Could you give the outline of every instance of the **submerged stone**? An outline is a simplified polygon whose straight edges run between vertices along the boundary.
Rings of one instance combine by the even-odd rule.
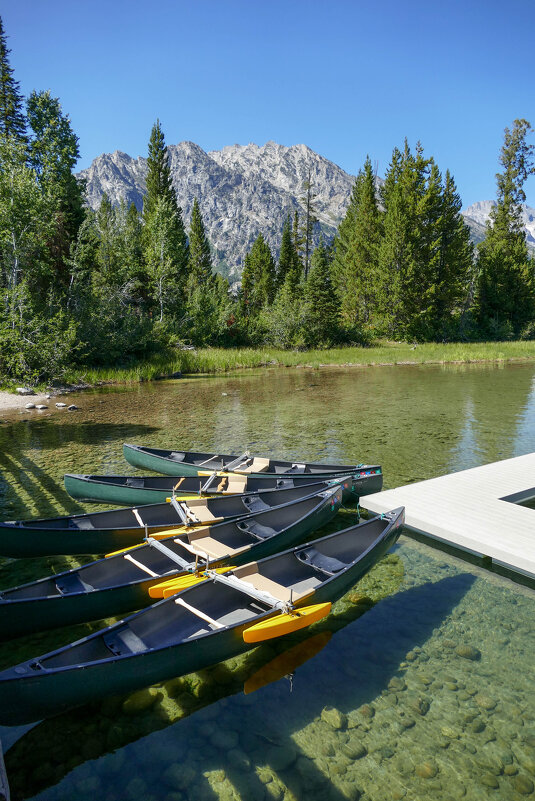
[[[455,649],[455,653],[462,658],[467,659],[473,661],[478,661],[481,657],[481,653],[478,649],[473,646],[466,644],[460,644]]]
[[[438,766],[432,760],[428,760],[420,764],[415,767],[415,773],[420,777],[426,779],[432,778],[436,776],[438,772]]]
[[[495,775],[491,773],[486,773],[481,775],[480,780],[481,784],[491,789],[499,789],[499,782]]]
[[[493,710],[496,706],[497,702],[486,694],[481,693],[475,696],[475,701],[479,707],[487,711]]]
[[[347,716],[336,708],[332,707],[324,707],[321,713],[321,719],[333,729],[338,730],[344,729],[347,725]]]
[[[528,777],[523,775],[518,775],[513,781],[513,786],[515,791],[523,795],[528,795],[534,792],[534,783]]]

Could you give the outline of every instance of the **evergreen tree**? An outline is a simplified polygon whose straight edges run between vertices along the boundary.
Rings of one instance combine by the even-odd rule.
[[[291,219],[289,214],[284,223],[282,235],[276,282],[278,292],[287,281],[293,294],[301,279],[302,271],[301,265],[296,251],[291,228]]]
[[[304,239],[302,233],[302,227],[300,221],[298,210],[294,210],[294,215],[292,229],[292,237],[294,248],[301,272],[303,268],[303,257]]]
[[[52,97],[49,91],[32,92],[27,103],[28,122],[32,133],[29,145],[29,162],[35,172],[42,191],[47,197],[54,216],[54,233],[49,243],[50,260],[56,274],[65,282],[71,244],[76,240],[78,230],[85,216],[84,201],[85,184],[76,179],[73,170],[79,157],[78,139],[72,130],[69,117],[63,113],[58,99]]]
[[[189,240],[188,285],[190,293],[196,286],[205,286],[212,280],[212,262],[210,246],[205,231],[204,225],[197,198],[194,198],[190,225]]]
[[[370,158],[367,157],[363,170],[359,171],[352,193],[349,206],[345,216],[340,224],[333,246],[333,262],[332,269],[333,279],[340,302],[340,313],[343,325],[350,330],[355,326],[369,326],[373,324],[378,297],[378,262],[381,231],[381,216],[376,198],[375,179]]]
[[[300,234],[303,250],[303,263],[305,280],[307,278],[310,267],[310,260],[312,252],[312,241],[315,223],[317,222],[317,218],[314,203],[315,195],[313,191],[313,183],[311,179],[311,169],[308,168],[307,178],[303,184],[304,194],[302,198],[302,204],[304,208],[304,215]]]
[[[246,316],[254,315],[261,309],[270,305],[273,301],[275,290],[276,278],[275,263],[269,246],[262,235],[260,234],[255,241],[250,251],[245,257],[241,288],[242,296]]]
[[[306,333],[309,345],[329,345],[333,343],[337,333],[337,322],[338,304],[331,279],[330,268],[326,249],[322,240],[312,255],[310,272],[306,282],[304,298],[306,311]]]
[[[176,305],[173,311],[174,316],[180,312],[178,306],[183,300],[188,269],[188,244],[182,217],[182,211],[178,204],[172,182],[164,136],[158,119],[151,131],[147,164],[146,194],[143,205],[143,252],[148,271],[153,277],[154,300],[158,306],[160,317],[166,312],[171,313],[170,301]],[[165,288],[170,291],[165,302],[163,296]],[[181,286],[180,292],[174,291]],[[163,219],[163,215],[168,215],[167,219]]]
[[[528,176],[534,173],[534,146],[526,141],[532,130],[530,123],[523,119],[516,119],[512,130],[506,128],[500,158],[503,171],[496,176],[498,189],[497,204],[492,211],[487,226],[486,239],[480,244],[478,258],[479,278],[478,315],[481,330],[488,335],[501,338],[513,335],[518,336],[535,317],[535,294],[533,274],[533,262],[529,258],[526,241],[521,219],[521,206],[525,199],[523,185]]]
[[[22,142],[26,142],[26,123],[23,110],[23,99],[19,87],[19,82],[14,79],[13,70],[10,65],[9,58],[10,51],[7,47],[7,38],[3,26],[2,20],[0,17],[0,135],[13,137]]]
[[[431,309],[430,322],[433,338],[444,340],[456,335],[458,331],[457,321],[468,296],[470,278],[473,267],[473,245],[470,238],[470,231],[461,213],[462,203],[453,178],[448,169],[441,192],[440,215],[437,221],[438,232],[437,241],[437,256],[434,260],[434,278],[431,299]]]

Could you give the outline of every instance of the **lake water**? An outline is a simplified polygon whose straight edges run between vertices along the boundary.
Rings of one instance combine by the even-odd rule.
[[[535,705],[533,691],[535,593],[403,536],[395,550],[336,605],[332,616],[302,637],[260,647],[237,659],[127,697],[107,699],[24,729],[0,727],[13,799],[135,801],[293,800],[396,799],[517,799],[535,797]],[[250,371],[223,377],[185,379],[74,395],[79,411],[4,413],[0,427],[0,516],[5,519],[64,514],[89,509],[66,496],[61,480],[64,472],[134,473],[122,460],[122,441],[209,451],[267,453],[302,460],[382,463],[387,488],[535,450],[535,366],[466,366]],[[100,626],[94,624],[30,637],[0,646],[1,667],[40,654]],[[76,557],[0,561],[0,589],[79,563]]]

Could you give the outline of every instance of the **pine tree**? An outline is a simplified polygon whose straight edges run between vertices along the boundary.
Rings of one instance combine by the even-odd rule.
[[[434,264],[434,283],[431,300],[430,326],[435,339],[448,339],[457,334],[461,311],[467,300],[469,289],[469,282],[473,267],[473,245],[470,238],[470,231],[461,214],[462,203],[453,178],[448,169],[442,188],[440,217],[437,221],[438,233],[437,243],[438,251]]]
[[[330,267],[325,246],[321,240],[319,246],[314,250],[311,261],[311,268],[306,283],[304,296],[306,311],[306,333],[309,345],[330,345],[334,341],[337,331],[337,322],[338,304],[331,278]]]
[[[294,213],[292,229],[292,237],[294,248],[301,271],[303,268],[303,256],[304,240],[302,234],[302,228],[298,210],[295,210]]]
[[[275,263],[269,246],[261,234],[255,240],[250,252],[245,256],[241,290],[246,317],[253,315],[261,309],[270,305],[273,301],[275,290],[276,278]]]
[[[381,234],[381,216],[376,198],[375,179],[370,158],[367,157],[363,170],[359,171],[352,193],[349,206],[345,216],[340,225],[333,244],[333,262],[332,269],[333,279],[340,302],[340,313],[343,325],[350,330],[355,326],[372,326],[377,304],[379,246]]]
[[[493,208],[487,226],[486,238],[479,247],[478,266],[480,272],[478,292],[478,317],[481,330],[488,335],[501,338],[513,335],[518,336],[535,317],[535,292],[533,274],[533,264],[528,255],[526,240],[521,220],[521,205],[525,200],[523,185],[528,176],[534,173],[534,146],[526,141],[532,130],[530,123],[523,119],[516,119],[512,130],[506,128],[500,158],[503,172],[496,175],[498,188],[497,205]]]
[[[190,293],[196,286],[205,286],[212,280],[212,260],[210,246],[205,231],[204,225],[197,198],[194,198],[190,225],[189,238],[188,285]]]
[[[164,312],[175,317],[184,298],[189,256],[187,239],[182,216],[182,211],[177,202],[176,194],[172,185],[167,149],[159,119],[151,130],[147,163],[146,193],[143,205],[143,252],[148,271],[152,276],[155,301],[162,319]],[[163,295],[166,290],[168,294],[165,300]]]
[[[315,195],[313,191],[313,183],[311,179],[311,169],[309,168],[307,174],[307,178],[303,184],[303,188],[304,194],[301,200],[304,210],[304,215],[300,234],[303,250],[303,263],[305,280],[307,278],[310,267],[310,260],[312,252],[312,241],[315,223],[317,222],[317,218],[314,203]]]
[[[276,281],[277,292],[287,282],[293,294],[301,279],[302,273],[301,265],[296,251],[291,228],[291,219],[289,214],[284,223],[283,227]]]
[[[13,71],[9,62],[9,55],[10,51],[7,47],[7,38],[3,26],[2,20],[0,17],[0,135],[11,136],[22,142],[26,142],[26,123],[23,110],[23,99],[19,87],[19,82],[13,78]]]

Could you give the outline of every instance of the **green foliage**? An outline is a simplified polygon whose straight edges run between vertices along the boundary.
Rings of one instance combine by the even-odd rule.
[[[26,123],[23,110],[23,99],[19,87],[19,82],[14,79],[13,70],[9,62],[9,55],[10,51],[7,47],[7,38],[3,26],[2,20],[0,17],[0,136],[12,137],[23,144],[26,140]]]
[[[534,173],[534,145],[526,143],[527,137],[532,131],[531,125],[525,120],[515,120],[512,131],[506,128],[500,158],[503,171],[497,175],[498,197],[489,219],[486,238],[480,245],[478,251],[479,280],[478,285],[477,312],[480,328],[493,338],[517,336],[528,327],[535,317],[535,289],[533,260],[529,258],[525,236],[521,221],[521,204],[525,199],[523,185],[528,176]]]
[[[34,172],[27,166],[25,145],[12,137],[0,136],[0,286],[13,290],[24,280],[36,297],[40,294],[43,281],[48,273],[47,250],[46,246],[52,232],[50,208],[47,198],[43,196],[35,179]]]
[[[326,249],[322,241],[314,251],[311,261],[311,268],[306,282],[304,295],[305,315],[306,344],[311,346],[322,345],[331,345],[339,336],[337,316],[338,304],[331,277],[331,271]]]
[[[275,263],[270,248],[261,233],[255,241],[250,251],[245,257],[242,278],[242,303],[247,317],[253,316],[263,308],[269,306],[272,302],[275,294],[276,276]]]
[[[305,278],[308,276],[312,251],[312,240],[315,224],[317,221],[316,211],[314,205],[315,195],[313,191],[313,184],[310,167],[307,173],[307,177],[303,184],[303,195],[301,199],[301,204],[303,208],[303,220],[301,225],[300,234],[296,242],[297,251],[299,252],[298,242],[302,243],[302,256]]]
[[[353,331],[357,328],[370,327],[375,324],[381,286],[378,266],[382,224],[376,196],[375,179],[370,158],[367,157],[363,170],[359,171],[352,193],[347,213],[340,225],[333,244],[333,261],[332,270],[333,280],[340,302],[340,315],[342,324],[347,331]]]
[[[206,235],[201,213],[197,198],[194,198],[191,219],[189,237],[189,255],[187,271],[188,277],[188,288],[190,293],[197,287],[206,286],[210,281],[212,277],[212,263],[210,246]]]
[[[295,296],[298,286],[302,278],[302,266],[298,256],[294,240],[292,235],[290,214],[288,215],[283,226],[281,243],[278,267],[276,277],[276,285],[278,292],[287,281],[292,293]]]

